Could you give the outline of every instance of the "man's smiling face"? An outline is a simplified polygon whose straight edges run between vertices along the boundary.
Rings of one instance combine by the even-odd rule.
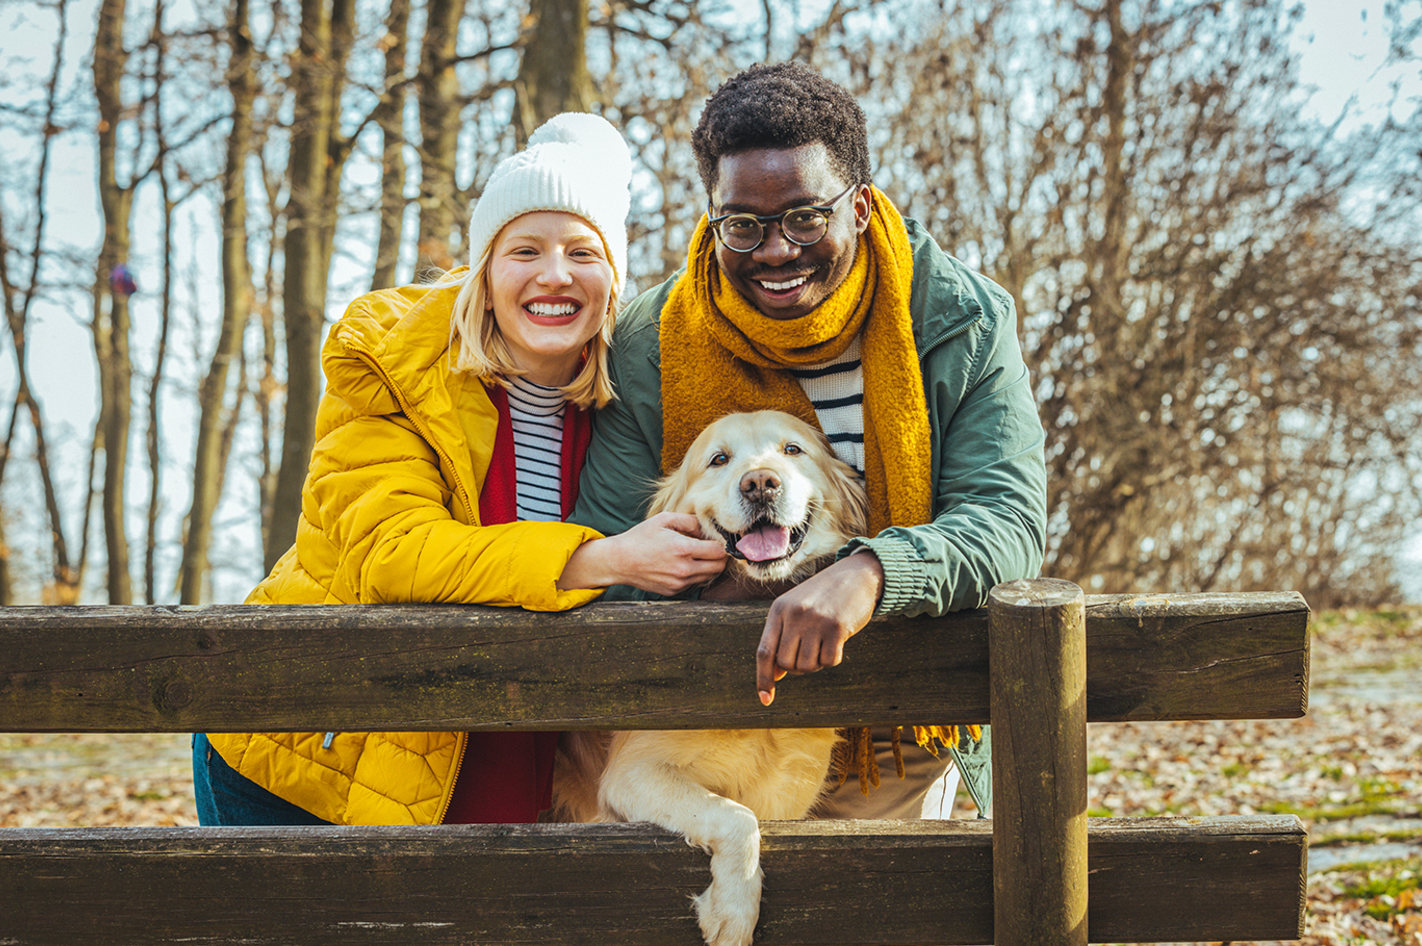
[[[763,243],[751,252],[735,252],[717,240],[716,251],[719,268],[729,284],[763,314],[778,321],[798,318],[817,308],[843,282],[854,262],[858,237],[867,227],[870,213],[868,187],[862,186],[838,205],[820,242],[802,247],[785,239],[778,224],[766,224]],[[790,149],[758,149],[724,155],[719,159],[717,184],[712,194],[712,217],[734,212],[768,216],[798,207],[827,204],[850,185],[831,165],[826,147],[819,142]]]

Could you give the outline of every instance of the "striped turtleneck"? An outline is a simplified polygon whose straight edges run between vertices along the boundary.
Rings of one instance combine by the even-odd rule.
[[[565,396],[559,389],[536,384],[521,377],[514,377],[507,391],[514,446],[517,489],[517,519],[523,521],[561,521],[561,457]]]
[[[813,405],[818,419],[836,455],[862,475],[864,471],[864,381],[861,357],[861,340],[857,336],[843,354],[833,360],[809,367],[789,369]]]

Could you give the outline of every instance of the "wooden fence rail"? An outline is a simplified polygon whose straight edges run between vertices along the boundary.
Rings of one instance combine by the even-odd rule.
[[[0,732],[164,732],[262,730],[717,728],[994,720],[998,813],[1048,784],[1049,803],[991,821],[778,823],[764,825],[765,896],[757,944],[973,944],[1121,942],[1291,939],[1302,934],[1307,835],[1295,817],[1087,819],[1071,765],[1056,771],[1073,788],[1057,791],[1033,754],[1084,751],[1085,721],[1298,717],[1307,707],[1309,609],[1299,595],[1088,596],[1077,602],[1085,627],[1060,620],[1076,590],[1060,582],[1027,582],[996,589],[993,609],[932,619],[876,621],[840,668],[784,682],[769,710],[755,699],[753,653],[765,615],[764,605],[600,604],[556,616],[476,607],[0,608]],[[706,855],[645,824],[337,828],[0,829],[0,943],[274,943],[686,944],[699,942],[686,897],[706,885]],[[1019,643],[999,652],[1012,612],[1026,641],[1055,641],[1056,652]],[[1075,634],[1084,653],[1084,681],[1063,673]],[[1045,711],[1031,694],[1048,692],[1079,712]],[[1031,658],[1008,668],[1003,652]]]
[[[843,726],[932,721],[986,722],[989,716],[988,615],[985,609],[930,619],[882,619],[857,638],[843,667],[780,686],[772,708],[762,708],[755,691],[754,654],[766,613],[765,605],[597,604],[555,616],[479,606],[191,607],[49,607],[0,609],[0,732],[119,732],[670,728]],[[1087,718],[1091,721],[1297,718],[1307,710],[1307,605],[1297,593],[1167,596],[1086,596]]]

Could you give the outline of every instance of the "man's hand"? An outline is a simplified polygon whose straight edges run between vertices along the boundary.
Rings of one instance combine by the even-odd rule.
[[[849,555],[775,599],[771,606],[756,655],[757,686],[762,704],[769,706],[775,697],[775,683],[787,674],[810,673],[842,663],[844,643],[860,631],[870,620],[882,592],[884,579],[882,565],[872,552],[865,551]]]

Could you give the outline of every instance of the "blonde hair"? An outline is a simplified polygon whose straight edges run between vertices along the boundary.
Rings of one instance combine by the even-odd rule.
[[[453,370],[473,373],[483,379],[509,387],[509,379],[527,373],[516,366],[492,310],[486,307],[488,270],[494,241],[492,241],[464,277],[451,314],[451,352],[454,357]],[[587,343],[583,367],[570,383],[558,389],[578,408],[603,407],[616,396],[609,375],[608,361],[612,336],[619,307],[619,288],[615,277],[610,286],[608,306],[600,329]],[[458,282],[447,275],[436,285],[452,285]]]

